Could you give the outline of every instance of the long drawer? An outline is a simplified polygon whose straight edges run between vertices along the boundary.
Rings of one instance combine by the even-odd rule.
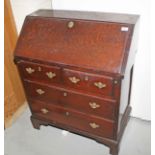
[[[68,126],[77,129],[91,133],[96,135],[101,136],[108,138],[113,138],[114,136],[114,125],[115,125],[114,121],[108,121],[104,119],[100,119],[96,117],[92,117],[92,116],[80,113],[77,112],[66,108],[62,108],[60,107],[54,106],[51,104],[40,102],[33,100],[35,101],[31,101],[30,106],[32,111],[32,115],[40,117],[49,121],[55,122],[56,123],[60,123]]]
[[[88,113],[91,115],[95,115],[101,117],[103,117],[109,119],[114,120],[117,118],[116,115],[116,101],[114,100],[109,100],[95,96],[92,96],[87,94],[83,94],[76,91],[70,90],[60,87],[53,86],[49,86],[42,84],[29,81],[25,81],[24,83],[27,96],[29,97],[27,98],[31,98],[42,101],[68,108],[73,109],[77,111],[80,111],[84,113]]]

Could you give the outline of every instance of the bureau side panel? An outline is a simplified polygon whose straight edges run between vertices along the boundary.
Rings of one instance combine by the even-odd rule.
[[[130,82],[131,72],[130,70],[126,71],[125,76],[125,77],[122,81],[121,90],[120,105],[119,116],[119,120],[118,131],[120,130],[120,126],[123,115],[124,114],[127,107],[129,103],[130,86]]]
[[[139,20],[134,26],[133,33],[130,39],[131,39],[131,44],[128,44],[127,48],[125,49],[130,51],[128,57],[126,68],[124,75],[124,79],[122,79],[121,88],[120,105],[119,114],[118,131],[120,130],[121,126],[121,122],[123,119],[123,117],[127,108],[130,103],[130,98],[132,82],[133,70],[134,63],[137,50],[138,31],[139,25]]]

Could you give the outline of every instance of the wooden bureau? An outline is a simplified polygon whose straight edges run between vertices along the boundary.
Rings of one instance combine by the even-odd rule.
[[[131,108],[129,105],[130,101],[131,87],[134,59],[137,48],[136,44],[137,40],[138,15],[117,14],[107,13],[86,12],[55,10],[39,10],[26,17],[25,21],[18,40],[15,51],[15,59],[25,91],[32,114],[31,119],[34,128],[40,129],[40,125],[50,125],[67,130],[71,132],[91,138],[110,147],[110,153],[113,155],[118,155],[120,141],[127,123]]]

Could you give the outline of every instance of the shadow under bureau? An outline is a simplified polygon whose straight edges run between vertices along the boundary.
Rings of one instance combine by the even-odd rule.
[[[74,133],[91,138],[110,147],[110,154],[117,155],[121,138],[128,120],[131,109],[129,105],[130,100],[132,77],[135,54],[137,50],[136,44],[137,40],[138,15],[117,14],[109,13],[86,12],[74,11],[52,10],[39,10],[27,16],[23,25],[15,50],[14,58],[18,68],[32,114],[31,119],[34,128],[40,129],[40,125],[50,125],[67,130]]]

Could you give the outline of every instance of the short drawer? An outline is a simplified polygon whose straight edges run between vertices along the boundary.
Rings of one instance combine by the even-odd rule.
[[[30,81],[25,80],[24,83],[25,91],[28,99],[29,98],[30,98],[42,101],[49,102],[58,102],[61,96],[60,97],[61,93],[58,89],[55,88],[57,87],[49,87],[43,84],[38,83]]]
[[[102,117],[109,119],[114,120],[117,118],[116,115],[116,101],[114,100],[106,99],[95,96],[91,96],[87,94],[83,94],[76,91],[72,91],[61,87],[49,86],[45,86],[45,85],[32,82],[25,81],[25,85],[26,91],[28,98],[31,98],[42,101],[45,101],[49,103],[58,105],[59,106],[64,107],[85,113],[87,113],[95,116]]]
[[[99,75],[97,74],[87,73],[79,71],[76,71],[68,69],[64,69],[63,72],[63,81],[66,86],[67,86],[81,90],[86,90],[88,92],[93,92],[99,94],[97,93],[107,96],[112,96],[113,94],[113,78],[106,76]]]
[[[70,127],[84,131],[100,136],[108,138],[113,138],[114,136],[114,127],[115,123],[113,121],[109,121],[90,116],[91,115],[83,115],[82,113],[78,113],[74,111],[70,110],[66,108],[62,108],[46,103],[35,101],[34,101],[30,103],[30,106],[32,111],[32,115],[37,116],[52,122],[59,123],[63,124],[69,127]]]
[[[49,66],[37,63],[35,63],[24,61],[19,61],[18,65],[19,71],[21,75],[22,78],[34,81],[39,81],[45,83],[59,83],[60,81],[61,75],[60,75],[61,73],[60,68],[56,66]]]

